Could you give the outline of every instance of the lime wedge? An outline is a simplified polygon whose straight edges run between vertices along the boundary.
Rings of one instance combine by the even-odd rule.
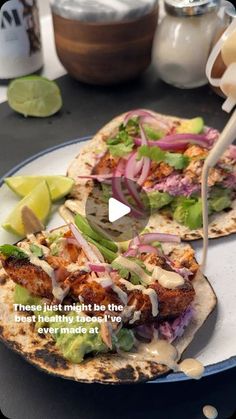
[[[24,236],[25,234],[24,227],[22,221],[22,208],[27,207],[33,211],[35,215],[41,222],[45,222],[50,212],[51,206],[51,199],[49,189],[47,184],[44,180],[34,188],[31,193],[19,202],[12,212],[8,217],[2,226],[7,231],[20,236]]]
[[[54,114],[60,110],[62,106],[62,100],[60,90],[55,82],[39,76],[28,76],[13,80],[9,85],[7,93],[8,101],[10,107],[17,112],[25,116],[44,117],[48,117]]]
[[[62,198],[68,194],[71,190],[74,183],[73,179],[63,176],[57,176],[18,176],[7,178],[6,177],[5,182],[8,186],[11,189],[18,195],[21,197],[25,197],[27,195],[38,185],[42,182],[46,181],[48,185],[52,202],[56,201]]]

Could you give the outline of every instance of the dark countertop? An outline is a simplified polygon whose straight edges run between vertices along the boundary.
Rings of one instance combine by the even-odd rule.
[[[12,419],[75,419],[123,418],[192,419],[203,419],[202,408],[205,404],[213,404],[219,411],[219,419],[227,419],[231,417],[236,407],[236,368],[223,373],[196,381],[162,384],[146,384],[131,386],[120,386],[84,385],[48,376],[34,368],[0,343],[0,407],[5,415]],[[12,112],[6,104],[0,105],[0,134],[1,156],[0,176],[29,156],[49,147],[80,137],[95,133],[99,128],[116,115],[133,108],[150,108],[163,113],[186,117],[203,116],[207,124],[221,129],[229,118],[221,109],[221,100],[207,87],[194,90],[178,90],[158,81],[153,73],[149,72],[143,78],[128,84],[111,88],[100,88],[83,85],[66,76],[58,80],[64,99],[63,109],[58,115],[47,119],[26,119]]]

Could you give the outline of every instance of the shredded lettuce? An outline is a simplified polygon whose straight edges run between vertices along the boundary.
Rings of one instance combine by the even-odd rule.
[[[158,147],[150,147],[146,145],[139,147],[138,154],[138,158],[140,159],[143,157],[148,157],[152,160],[158,163],[163,162],[167,163],[168,164],[178,170],[179,170],[183,169],[187,167],[189,163],[189,158],[180,153],[172,153],[162,150]]]

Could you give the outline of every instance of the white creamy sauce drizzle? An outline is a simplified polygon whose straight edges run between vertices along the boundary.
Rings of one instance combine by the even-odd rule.
[[[157,295],[154,289],[150,288],[148,289],[144,289],[146,290],[142,293],[149,296],[152,307],[152,316],[155,317],[158,315],[158,300]]]
[[[145,290],[145,287],[141,285],[134,285],[130,282],[122,278],[118,281],[122,284],[125,285],[128,291],[136,290],[143,291]]]
[[[213,406],[209,405],[207,405],[203,407],[203,412],[204,416],[208,419],[216,419],[218,417],[218,413],[217,409]]]
[[[189,377],[197,380],[201,378],[204,372],[204,367],[198,360],[194,359],[184,359],[179,365],[179,370]]]
[[[191,378],[196,379],[200,379],[204,372],[204,366],[198,361],[194,359],[187,359],[178,364],[179,356],[178,350],[176,349],[174,345],[170,343],[166,340],[158,339],[158,335],[155,331],[153,340],[149,344],[145,343],[138,343],[136,352],[122,353],[123,356],[130,359],[146,361],[152,361],[160,364],[166,366],[176,372],[182,372]]]
[[[159,284],[165,288],[169,289],[173,289],[180,286],[184,284],[184,278],[179,274],[175,272],[165,270],[158,266],[154,268],[152,276],[157,280]]]
[[[144,286],[140,285],[134,285],[128,281],[123,279],[121,279],[120,282],[125,285],[128,290],[130,291],[134,290],[138,290],[142,292],[143,294],[148,295],[149,298],[152,306],[152,313],[153,317],[156,317],[158,313],[158,298],[156,293],[154,289],[146,289]]]
[[[115,259],[115,262],[124,267],[130,271],[134,273],[139,277],[141,282],[146,283],[144,284],[149,285],[152,283],[152,279],[151,278],[139,265],[134,262],[133,262],[122,256],[119,256],[119,257]]]
[[[112,288],[113,290],[118,296],[121,301],[126,305],[127,305],[128,301],[128,297],[127,295],[122,289],[115,285],[114,284]]]
[[[112,287],[113,287],[113,282],[111,278],[109,277],[102,277],[104,278],[100,277],[102,278],[94,278],[94,281],[101,285],[103,288]]]
[[[146,344],[148,343],[140,343],[136,354],[130,354],[133,359],[140,359],[147,360],[159,363],[166,366],[172,370],[176,370],[178,357],[178,352],[174,346],[169,343],[165,340],[153,339],[152,343]]]
[[[133,317],[129,322],[129,324],[134,324],[136,321],[140,320],[141,316],[141,312],[140,310],[136,310],[133,315]]]
[[[90,272],[89,268],[84,265],[79,265],[75,263],[73,263],[69,264],[66,268],[66,270],[70,273],[72,273],[80,271]]]

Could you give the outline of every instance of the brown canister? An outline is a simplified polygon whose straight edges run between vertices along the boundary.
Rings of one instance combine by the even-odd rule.
[[[140,75],[147,69],[151,62],[151,54],[153,41],[158,19],[158,0],[138,0],[134,2],[127,0],[109,0],[109,6],[107,0],[76,0],[61,1],[52,1],[52,10],[56,48],[59,59],[71,76],[83,82],[100,85],[108,85],[127,81]]]

